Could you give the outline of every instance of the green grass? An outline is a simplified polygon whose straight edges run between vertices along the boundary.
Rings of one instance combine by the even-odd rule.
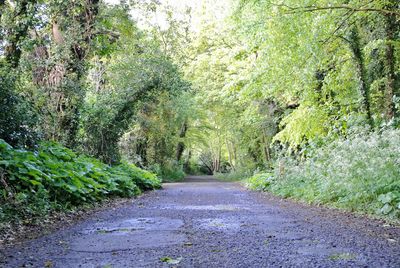
[[[247,171],[241,170],[237,170],[239,171],[232,171],[228,173],[215,173],[214,176],[216,178],[223,181],[239,181],[244,180],[250,176],[250,173]]]
[[[398,220],[400,216],[400,130],[387,130],[381,133],[358,134],[328,144],[314,151],[305,160],[299,161],[289,158],[279,160],[275,171],[271,173],[263,173],[252,176],[247,182],[248,186],[253,189],[269,191],[277,195],[301,200],[314,204],[323,204],[352,211],[381,216],[390,219]]]
[[[0,139],[0,224],[7,225],[6,223],[19,222],[44,217],[52,211],[63,211],[86,205],[95,203],[107,198],[118,197],[130,197],[138,195],[143,191],[160,187],[160,181],[155,174],[149,172],[127,163],[114,166],[107,165],[94,158],[79,154],[56,143],[44,142],[34,151],[15,149]]]

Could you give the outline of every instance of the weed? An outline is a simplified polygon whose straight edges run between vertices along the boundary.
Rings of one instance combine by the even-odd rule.
[[[345,139],[339,139],[317,149],[310,153],[306,159],[300,160],[288,158],[278,163],[285,162],[284,173],[280,172],[278,166],[274,172],[256,174],[246,181],[250,189],[269,191],[283,197],[290,197],[316,204],[326,204],[352,211],[364,212],[377,215],[382,215],[388,218],[400,219],[400,163],[399,159],[400,149],[400,130],[387,130],[380,133],[374,132],[367,134],[355,134]]]

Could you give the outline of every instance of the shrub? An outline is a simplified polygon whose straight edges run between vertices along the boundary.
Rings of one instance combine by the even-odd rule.
[[[0,139],[0,209],[0,221],[17,219],[43,215],[54,209],[64,209],[83,204],[96,202],[108,197],[118,196],[123,197],[129,197],[137,195],[142,191],[160,187],[160,181],[155,174],[140,169],[132,164],[124,163],[112,167],[103,163],[96,159],[78,154],[56,143],[45,142],[40,145],[37,151],[16,150],[4,141]]]
[[[152,166],[150,169],[155,173],[161,178],[163,182],[169,182],[180,181],[184,179],[186,175],[181,164],[180,164],[175,161],[171,161],[173,162],[168,162],[162,165],[158,165],[158,164]]]
[[[18,76],[17,71],[10,69],[0,58],[0,136],[10,144],[14,146],[23,147],[27,146],[31,147],[35,146],[38,139],[38,133],[35,132],[34,127],[37,123],[37,115],[29,102],[28,102],[21,96],[17,93],[16,86]]]
[[[400,130],[386,130],[381,132],[363,133],[355,133],[346,139],[340,139],[332,142],[316,150],[304,160],[298,161],[288,158],[280,161],[280,167],[275,169],[274,179],[263,180],[263,175],[257,175],[249,180],[250,187],[258,189],[265,189],[283,197],[292,197],[316,204],[327,204],[353,211],[357,211],[381,215],[392,218],[400,218]]]
[[[249,188],[253,190],[262,191],[267,190],[270,185],[274,182],[274,177],[273,173],[260,173],[256,174],[246,180],[246,186]]]

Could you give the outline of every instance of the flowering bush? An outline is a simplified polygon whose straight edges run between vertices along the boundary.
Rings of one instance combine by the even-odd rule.
[[[353,211],[358,211],[387,216],[393,218],[400,218],[400,130],[391,129],[378,132],[353,134],[345,139],[339,139],[315,150],[309,157],[301,161],[297,161],[290,158],[281,159],[279,168],[275,169],[274,180],[267,176],[253,177],[249,180],[249,184],[254,188],[267,190],[284,197],[291,197],[304,200],[310,203],[319,204],[327,204]],[[261,188],[259,179],[264,180]]]

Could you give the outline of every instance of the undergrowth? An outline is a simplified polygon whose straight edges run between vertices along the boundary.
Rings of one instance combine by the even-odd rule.
[[[224,181],[238,181],[243,180],[247,178],[251,175],[248,170],[241,169],[241,170],[232,171],[227,173],[215,173],[214,176],[218,179]]]
[[[304,160],[299,161],[291,158],[280,159],[274,171],[256,174],[247,180],[247,185],[252,189],[268,191],[283,197],[289,197],[315,204],[325,204],[344,209],[382,216],[393,219],[400,219],[400,130],[386,130],[380,133],[376,132],[365,134],[355,134],[345,139],[341,139],[330,143],[314,151]]]
[[[182,181],[185,177],[186,175],[181,164],[180,164],[175,161],[171,161],[171,162],[164,163],[163,165],[159,165],[157,164],[150,167],[150,169],[160,177],[163,182],[173,182]]]
[[[111,167],[93,158],[79,154],[56,143],[42,143],[36,151],[30,151],[15,149],[0,138],[0,226],[10,222],[19,223],[48,215],[52,211],[62,211],[97,202],[110,197],[129,197],[137,195],[143,191],[160,187],[160,180],[154,174],[127,163]]]

